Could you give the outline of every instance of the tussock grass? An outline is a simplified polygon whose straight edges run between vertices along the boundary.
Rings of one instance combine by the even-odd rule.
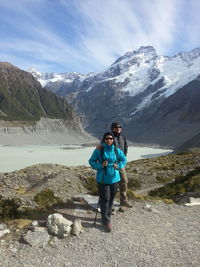
[[[45,189],[35,195],[33,199],[34,199],[34,200],[37,204],[39,208],[47,210],[48,209],[54,205],[54,204],[58,204],[62,202],[61,201],[58,197],[55,196],[53,191],[50,189]]]
[[[192,192],[200,192],[200,167],[199,167],[194,170],[188,173],[187,175],[183,176],[178,176],[176,177],[174,182],[163,187],[155,190],[150,191],[149,194],[151,196],[172,199],[175,195],[179,193]]]
[[[3,220],[9,219],[13,219],[17,217],[18,213],[17,209],[20,207],[21,201],[19,198],[3,198],[1,195],[0,198],[0,219]]]
[[[128,189],[127,193],[127,197],[130,199],[138,201],[161,201],[167,204],[173,204],[174,202],[173,200],[169,199],[165,198],[167,199],[164,199],[159,197],[155,197],[146,195],[142,195],[135,192],[129,189]]]

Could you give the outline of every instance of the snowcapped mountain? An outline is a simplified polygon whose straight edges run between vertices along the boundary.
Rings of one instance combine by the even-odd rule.
[[[147,88],[155,86],[158,81],[162,81],[162,85],[156,91],[152,92],[142,99],[132,116],[138,111],[151,104],[153,100],[158,99],[161,97],[167,97],[175,93],[178,89],[194,79],[200,74],[200,48],[195,49],[190,52],[184,52],[172,57],[162,56],[158,55],[153,47],[149,46],[146,47],[140,47],[139,49],[132,52],[128,52],[123,56],[117,59],[113,64],[103,71],[97,74],[91,73],[87,75],[80,74],[75,72],[59,74],[51,73],[42,73],[34,69],[29,70],[33,75],[41,84],[44,87],[51,88],[52,84],[56,83],[58,87],[62,85],[63,90],[61,95],[68,95],[69,90],[64,91],[64,83],[68,89],[67,84],[73,87],[73,91],[81,90],[85,90],[88,92],[94,88],[99,83],[112,80],[116,87],[121,87],[121,91],[131,96],[135,96],[145,91]],[[75,80],[76,82],[76,86],[74,86]],[[59,94],[59,90],[55,91]]]
[[[74,72],[58,74],[56,73],[43,73],[38,71],[37,69],[33,68],[31,69],[29,69],[28,72],[32,73],[32,74],[41,84],[44,87],[50,83],[59,82],[68,83],[72,83],[75,79],[80,78],[78,79],[82,80],[88,76],[84,75]]]
[[[140,94],[149,88],[154,86],[160,81],[162,81],[162,85],[157,90],[150,93],[145,97],[141,101],[138,105],[136,111],[131,115],[133,115],[138,111],[151,104],[153,100],[163,97],[168,97],[176,92],[178,89],[194,79],[200,74],[200,48],[187,53],[181,53],[173,57],[158,56],[154,48],[152,47],[141,47],[133,52],[129,52],[120,58],[108,68],[102,72],[94,76],[90,77],[91,83],[87,90],[87,91],[92,90],[97,83],[108,81],[113,81],[117,87],[121,87],[121,91],[133,97]]]
[[[120,120],[125,127],[126,133],[130,140],[139,142],[158,143],[164,145],[178,145],[183,141],[192,137],[193,133],[188,124],[183,127],[185,133],[181,133],[180,139],[174,138],[175,131],[170,130],[169,121],[166,121],[164,126],[155,120],[161,112],[160,108],[165,109],[164,103],[169,103],[168,99],[175,99],[170,102],[174,109],[177,101],[180,89],[186,86],[200,75],[200,47],[188,52],[182,52],[172,57],[158,55],[153,47],[147,46],[127,53],[115,61],[111,66],[100,72],[84,76],[79,74],[70,76],[71,79],[69,83],[58,84],[54,79],[59,76],[47,76],[43,74],[43,83],[50,91],[52,85],[56,86],[55,92],[67,98],[72,104],[82,118],[82,122],[86,129],[94,134],[99,135],[102,133],[102,129],[108,129],[112,120]],[[180,130],[180,122],[176,114],[169,119],[176,129]],[[200,132],[200,126],[197,122],[193,127],[195,133]],[[67,73],[61,77],[67,77],[66,80],[70,80]],[[31,73],[40,81],[37,77],[37,73]],[[197,93],[198,89],[194,89],[193,94]],[[169,105],[168,113],[172,112]],[[187,112],[184,106],[182,112]],[[177,121],[172,123],[175,117]],[[163,123],[163,118],[159,118]],[[165,138],[168,133],[169,137]]]
[[[74,90],[71,87],[78,88],[83,81],[83,80],[92,75],[94,74],[90,73],[86,75],[85,75],[75,72],[64,73],[60,74],[56,73],[43,73],[34,68],[28,70],[40,83],[43,87],[47,87],[49,90],[54,92],[61,96],[62,96]],[[64,91],[59,89],[63,88],[61,87],[64,87]],[[69,91],[67,90],[69,87]]]

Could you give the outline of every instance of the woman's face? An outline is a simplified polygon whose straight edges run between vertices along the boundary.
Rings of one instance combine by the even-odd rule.
[[[107,145],[112,145],[113,143],[113,137],[111,135],[107,135],[107,137],[106,135],[104,140]]]

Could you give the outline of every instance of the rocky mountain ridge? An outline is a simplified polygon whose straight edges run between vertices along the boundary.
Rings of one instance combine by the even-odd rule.
[[[85,132],[82,127],[80,120],[69,103],[64,99],[41,87],[40,83],[29,73],[19,69],[11,64],[1,61],[0,66],[0,144],[36,144],[59,143],[64,143],[68,144],[75,143],[85,143],[95,139]]]
[[[71,77],[70,81],[74,80],[81,77],[80,82],[74,89],[79,90],[86,90],[87,92],[93,89],[96,84],[113,79],[116,85],[122,83],[126,85],[121,88],[122,92],[126,92],[131,96],[137,95],[146,90],[150,86],[154,86],[160,79],[164,82],[157,92],[148,97],[148,101],[144,98],[142,103],[138,107],[138,112],[144,105],[151,104],[150,98],[155,99],[164,96],[169,96],[174,93],[181,87],[197,77],[199,74],[200,49],[198,48],[188,52],[183,52],[171,57],[157,55],[156,50],[150,46],[145,47],[141,47],[138,49],[127,53],[119,58],[110,66],[101,72],[87,75],[83,75],[75,73],[56,74],[44,73],[39,73],[31,72],[41,83],[42,85],[48,87],[49,82],[54,83],[56,75],[60,77],[59,80],[66,84],[69,80],[65,77]],[[67,90],[64,95],[68,94]],[[48,77],[52,76],[52,78]]]
[[[200,132],[199,108],[195,108],[195,119],[192,118],[194,112],[190,113],[194,105],[193,101],[198,98],[198,77],[200,74],[200,49],[196,48],[189,52],[182,52],[172,57],[162,56],[158,55],[153,47],[147,46],[128,53],[116,60],[113,64],[103,71],[84,78],[78,85],[69,87],[65,91],[65,84],[62,82],[62,96],[65,96],[79,114],[84,128],[94,135],[100,137],[102,133],[102,129],[109,129],[110,125],[113,120],[118,120],[123,124],[124,132],[128,139],[134,142],[172,146],[176,148]],[[190,96],[187,105],[185,99],[186,95]],[[57,87],[57,93],[61,90]],[[194,85],[197,89],[192,89]],[[48,88],[48,82],[45,86]]]

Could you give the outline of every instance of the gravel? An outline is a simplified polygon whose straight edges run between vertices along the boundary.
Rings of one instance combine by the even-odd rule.
[[[200,228],[199,224],[200,218],[200,206],[195,206],[189,207],[172,204],[171,205],[160,202],[134,202],[133,208],[126,209],[124,213],[116,213],[112,218],[113,228],[111,233],[105,233],[102,229],[99,216],[97,225],[94,227],[93,223],[94,213],[88,213],[84,219],[86,221],[83,233],[78,236],[71,236],[64,239],[57,239],[55,236],[43,249],[35,248],[17,241],[13,241],[6,245],[0,245],[0,266],[5,267],[18,267],[47,266],[63,267],[68,266],[74,267],[79,266],[107,266],[111,267],[124,266],[139,266],[143,267],[148,266],[182,266],[200,266]],[[151,205],[151,209],[144,209],[147,204]]]

